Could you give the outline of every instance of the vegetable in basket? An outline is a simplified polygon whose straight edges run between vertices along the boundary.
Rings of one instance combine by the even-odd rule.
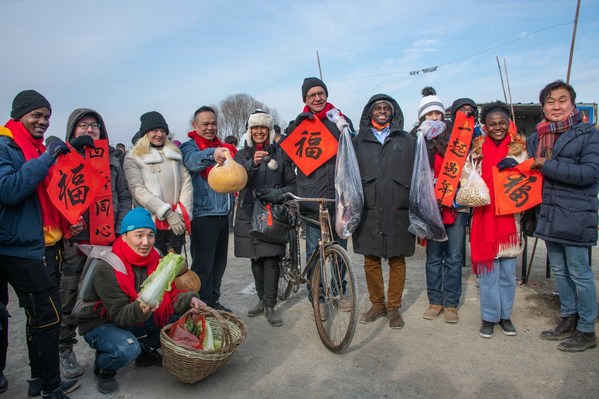
[[[181,255],[169,253],[160,262],[156,269],[141,285],[141,290],[139,294],[139,299],[148,306],[153,307],[160,303],[164,295],[165,291],[170,291],[172,284],[175,279],[186,267],[185,258]]]

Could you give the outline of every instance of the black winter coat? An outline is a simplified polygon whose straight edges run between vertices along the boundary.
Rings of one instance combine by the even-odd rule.
[[[277,168],[273,171],[263,161],[257,167],[253,162],[255,147],[250,147],[246,144],[244,148],[236,153],[234,160],[245,168],[248,174],[248,181],[245,188],[239,194],[234,229],[234,248],[235,256],[254,259],[282,255],[284,254],[284,246],[264,242],[252,237],[249,233],[251,229],[251,222],[254,205],[254,196],[256,192],[269,188],[279,188],[286,192],[295,192],[295,185],[296,177],[292,163],[279,146],[275,144],[269,146],[267,150],[272,158],[277,164]]]
[[[407,231],[409,224],[409,194],[415,154],[415,139],[403,129],[403,114],[397,102],[387,95],[379,94],[372,97],[365,106],[360,122],[359,134],[353,138],[353,142],[360,170],[364,195],[364,207],[360,223],[353,235],[353,248],[356,253],[384,258],[413,255],[415,248],[415,236]],[[393,104],[394,112],[390,126],[390,134],[382,145],[372,133],[371,126],[370,109],[374,102],[383,99]]]
[[[298,167],[297,172],[297,195],[301,197],[320,198],[335,198],[335,176],[336,154],[307,177]],[[307,216],[317,220],[318,218],[319,207],[318,203],[307,202],[300,203],[302,213]],[[321,121],[338,142],[340,137],[340,132],[335,123],[326,119]],[[334,225],[335,205],[328,206],[332,222]],[[288,131],[291,132],[298,126],[300,122],[293,121],[288,127]],[[351,129],[352,122],[348,117],[344,115],[349,124]]]
[[[555,141],[552,158],[547,158],[540,172],[544,177],[542,196],[542,202],[538,211],[537,224],[534,236],[544,240],[576,246],[592,246],[596,244],[597,238],[597,220],[599,168],[599,132],[588,123],[578,122],[572,129],[561,134]],[[527,140],[527,148],[530,156],[535,157],[538,144],[538,134],[534,133]]]

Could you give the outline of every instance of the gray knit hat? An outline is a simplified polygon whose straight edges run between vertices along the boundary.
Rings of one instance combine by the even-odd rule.
[[[328,98],[328,91],[327,87],[323,81],[315,77],[309,77],[304,79],[304,81],[302,85],[302,102],[305,102],[307,93],[311,88],[319,86],[323,88]]]

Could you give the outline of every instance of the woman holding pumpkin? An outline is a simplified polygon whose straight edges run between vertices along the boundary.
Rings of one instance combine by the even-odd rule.
[[[481,175],[489,189],[491,200],[489,205],[474,208],[470,238],[473,273],[479,277],[480,291],[480,303],[482,323],[480,330],[481,338],[492,338],[495,324],[499,324],[505,334],[511,336],[516,335],[516,330],[510,319],[515,296],[516,280],[516,258],[523,250],[520,238],[520,214],[506,215],[495,215],[495,202],[492,170],[495,165],[500,169],[516,166],[527,158],[525,138],[517,132],[515,124],[509,119],[510,111],[505,103],[497,101],[486,105],[481,112],[481,121],[484,125],[483,130],[486,134],[476,139],[470,156],[476,159],[482,158],[481,167]]]
[[[269,323],[274,327],[282,325],[282,320],[274,308],[277,300],[278,284],[280,269],[280,261],[285,249],[284,245],[263,241],[250,235],[252,217],[255,201],[260,200],[264,203],[275,204],[281,202],[284,192],[295,192],[295,173],[290,161],[279,146],[274,143],[275,132],[273,119],[268,113],[255,113],[249,116],[247,136],[244,147],[235,156],[235,160],[247,170],[248,180],[246,186],[239,194],[234,227],[234,236],[235,256],[240,257],[246,257],[251,259],[251,267],[259,300],[257,304],[248,311],[248,316],[254,317],[264,313]]]

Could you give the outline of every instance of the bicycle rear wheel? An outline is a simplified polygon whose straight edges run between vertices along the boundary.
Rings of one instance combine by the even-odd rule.
[[[286,246],[286,252],[281,260],[280,267],[280,273],[278,287],[278,299],[285,300],[290,296],[294,285],[292,281],[293,271],[299,269],[299,265],[297,262],[297,231],[293,228],[289,230],[289,241]]]
[[[341,353],[350,345],[355,332],[358,316],[356,275],[347,252],[340,246],[335,244],[325,248],[324,263],[315,265],[312,278],[312,301],[316,325],[320,337],[326,348],[335,353]]]

